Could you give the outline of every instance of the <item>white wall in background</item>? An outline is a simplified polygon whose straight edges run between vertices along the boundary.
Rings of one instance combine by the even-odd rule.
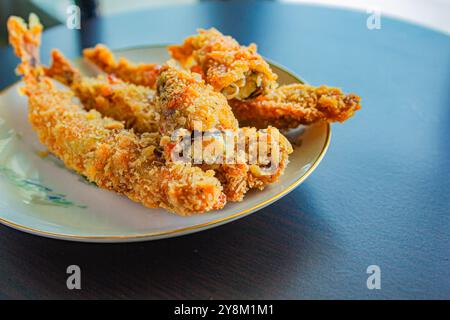
[[[108,15],[145,8],[149,8],[158,6],[171,5],[187,4],[199,2],[196,0],[99,0],[99,5],[100,11],[102,15]]]
[[[67,16],[66,11],[69,6],[75,2],[72,0],[32,0],[31,2],[40,8],[42,8],[47,13],[51,16],[58,20],[58,21],[63,22],[66,20]]]
[[[382,14],[399,18],[430,27],[439,30],[450,33],[450,0],[280,0],[281,2],[302,3],[343,7],[364,11],[370,8],[376,8],[380,9]],[[106,15],[145,8],[165,5],[186,4],[199,2],[196,0],[99,0],[101,14]],[[74,0],[31,0],[35,3],[46,10],[50,14],[61,21],[65,19],[65,11],[67,7]]]
[[[100,15],[106,15],[117,14],[123,12],[141,9],[167,5],[187,4],[199,2],[196,0],[98,0]],[[50,15],[61,22],[65,21],[67,17],[66,11],[68,6],[75,2],[72,0],[32,0],[33,3],[44,10]]]
[[[334,6],[350,8],[358,10],[365,11],[370,8],[375,8],[380,9],[382,15],[392,16],[436,29],[450,34],[450,0],[281,0],[282,2],[301,3]]]

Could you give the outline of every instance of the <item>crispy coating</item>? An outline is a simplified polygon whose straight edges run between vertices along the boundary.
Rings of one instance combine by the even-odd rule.
[[[218,179],[222,182],[227,199],[234,202],[238,201],[242,201],[245,195],[249,190],[254,189],[262,190],[269,185],[275,183],[284,172],[289,162],[289,156],[293,151],[291,144],[276,128],[272,127],[262,130],[247,127],[239,129],[236,135],[235,153],[238,159],[237,163],[231,164],[223,164],[218,167],[207,165],[202,166],[205,170],[214,168],[217,174]],[[239,141],[245,142],[245,146],[240,153],[238,146]],[[260,146],[265,145],[267,149],[262,150]]]
[[[212,85],[216,91],[221,92],[230,99],[234,98],[242,100],[256,96],[276,86],[277,75],[273,72],[268,64],[257,52],[257,48],[255,44],[248,46],[242,46],[236,40],[229,36],[225,36],[213,28],[208,30],[199,30],[198,34],[187,38],[182,45],[170,46],[168,49],[172,57],[181,63],[183,67],[189,68],[193,71],[200,73],[208,84]]]
[[[288,162],[288,156],[293,150],[287,139],[280,134],[276,128],[270,128],[266,131],[257,131],[251,128],[245,128],[239,129],[236,119],[223,95],[217,92],[203,81],[198,79],[191,73],[166,64],[162,70],[157,82],[157,94],[162,117],[161,125],[163,134],[172,134],[176,129],[185,128],[191,131],[197,130],[202,132],[216,130],[229,130],[236,136],[243,135],[247,140],[251,134],[257,139],[263,139],[270,140],[270,133],[274,132],[277,136],[276,147],[276,157],[273,171],[269,172],[262,170],[267,164],[263,162],[247,163],[237,163],[213,165],[203,165],[202,168],[215,170],[224,187],[224,191],[229,201],[241,201],[248,190],[256,188],[262,189],[269,184],[276,182],[285,169]],[[250,150],[246,149],[243,156],[248,159]],[[207,148],[202,145],[203,151]],[[200,129],[197,124],[201,125]]]
[[[159,82],[158,107],[153,98],[146,101],[145,97],[152,96],[152,91],[141,87],[123,83],[112,75],[105,79],[101,77],[96,79],[82,77],[58,51],[54,51],[52,66],[46,70],[48,75],[71,87],[88,109],[96,109],[102,114],[125,122],[127,128],[132,128],[137,132],[154,132],[160,130],[167,134],[178,128],[184,127],[194,130],[194,121],[201,121],[205,126],[199,130],[224,129],[232,129],[248,139],[251,134],[257,139],[270,138],[265,130],[260,131],[250,128],[244,128],[237,130],[237,123],[225,100],[221,95],[214,92],[194,75],[180,70],[172,66],[167,66],[163,68]],[[214,169],[223,186],[228,201],[241,201],[248,190],[255,188],[262,189],[266,186],[277,181],[280,175],[284,173],[292,147],[287,140],[281,135],[276,149],[280,156],[276,168],[270,172],[264,172],[263,168],[268,164],[260,161],[251,164],[247,163],[208,165],[203,163],[200,167],[206,170]],[[113,60],[112,54],[106,47],[98,46],[94,49],[85,51],[85,57],[94,62],[106,72],[111,72],[111,68],[105,67],[108,63],[97,63],[101,57],[107,61]],[[118,75],[123,80],[132,83],[143,84],[139,80],[142,76],[137,76],[141,71],[133,68],[125,79],[122,73]],[[163,115],[161,124],[155,121],[160,113]],[[122,65],[133,65],[132,63],[122,59]],[[270,133],[274,132],[279,133],[275,128],[268,128]],[[244,156],[248,159],[248,150]]]
[[[52,50],[52,63],[50,68],[45,69],[46,75],[70,87],[88,110],[95,109],[105,116],[124,122],[127,129],[132,128],[138,133],[151,132],[158,132],[161,118],[155,99],[155,91],[143,86],[139,86],[126,83],[110,75],[106,77],[102,76],[95,78],[85,77],[75,68],[71,64],[58,50]]]
[[[121,57],[118,62],[111,51],[105,46],[100,44],[95,47],[96,48],[85,49],[83,53],[86,59],[108,74],[112,74],[127,82],[152,88],[156,86],[156,81],[160,71],[160,66],[156,64],[134,64]]]
[[[132,128],[138,133],[160,131],[166,134],[171,134],[175,129],[184,128],[191,130],[198,129],[194,126],[196,121],[203,124],[201,131],[213,129],[234,129],[239,126],[226,99],[191,73],[168,65],[162,68],[161,74],[158,78],[158,93],[155,97],[155,91],[147,87],[126,83],[112,76],[95,78],[83,77],[58,50],[53,50],[52,55],[52,66],[46,70],[46,74],[68,86],[76,93],[87,109],[95,109],[105,115],[125,122],[128,128]]]
[[[157,89],[158,103],[161,109],[161,131],[165,134],[170,134],[175,130],[179,128],[185,128],[189,130],[194,130],[205,131],[215,129],[221,130],[238,128],[238,123],[225,97],[221,94],[215,91],[211,86],[207,85],[193,73],[179,69],[169,63],[163,67],[157,82]],[[201,128],[196,127],[200,124]]]
[[[315,87],[309,85],[299,84],[292,84],[279,87],[266,95],[262,95],[254,99],[246,101],[232,100],[230,103],[236,116],[241,123],[254,126],[261,128],[271,125],[281,129],[295,128],[302,124],[306,125],[321,121],[334,122],[338,121],[343,122],[353,116],[354,112],[360,109],[360,97],[354,94],[344,94],[340,89],[325,86]]]
[[[246,193],[251,189],[263,189],[267,186],[278,181],[279,177],[283,174],[288,163],[288,159],[293,150],[288,140],[274,126],[263,130],[258,130],[254,128],[242,128],[235,130],[206,132],[201,137],[197,137],[187,130],[179,137],[187,137],[188,145],[181,143],[179,139],[168,138],[163,140],[164,154],[169,157],[166,161],[178,161],[173,158],[179,156],[181,149],[185,157],[182,161],[194,161],[205,170],[214,170],[223,187],[228,201],[242,201]],[[200,154],[201,159],[197,158]]]
[[[267,165],[260,162],[248,163],[208,165],[199,166],[205,170],[213,169],[224,187],[224,191],[229,201],[241,201],[249,189],[255,188],[262,189],[267,185],[275,182],[284,171],[288,161],[288,156],[293,150],[288,142],[283,136],[280,140],[280,162],[273,172],[262,172],[261,168]],[[70,85],[87,106],[93,103],[92,108],[115,119],[124,120],[121,115],[133,114],[128,118],[137,119],[129,123],[130,127],[139,132],[150,132],[159,131],[150,126],[138,127],[141,119],[149,108],[130,109],[126,103],[116,103],[105,108],[97,102],[95,97],[100,95],[93,84],[96,80],[82,79],[78,72],[71,67],[69,62],[61,57],[61,54],[56,51],[53,55],[52,67],[47,70],[48,74],[68,85]],[[211,113],[211,105],[218,105],[228,109],[222,96],[212,92],[202,81],[197,83],[197,79],[193,79],[189,73],[181,72],[177,69],[168,67],[160,76],[170,80],[170,84],[165,81],[163,90],[166,95],[162,97],[158,96],[158,101],[167,101],[175,100],[179,108],[180,101],[179,97],[173,98],[173,94],[178,92],[176,88],[180,87],[183,89],[193,81],[198,85],[189,89],[198,91],[193,96],[201,96],[209,98],[214,102],[210,104],[204,99],[190,101],[196,110],[198,106],[206,109],[206,113]],[[235,130],[248,138],[252,133],[257,138],[267,137],[266,131],[259,132],[250,128]],[[171,113],[168,103],[161,103],[159,111],[163,114]],[[167,124],[167,120],[178,121],[182,116],[173,115],[173,117],[164,118],[160,125]],[[182,127],[177,125],[168,125],[164,131],[169,134],[176,128]],[[215,129],[222,126],[216,123],[223,123],[219,121],[208,125],[208,130]],[[181,120],[183,125],[193,130],[193,126]],[[205,118],[194,118],[200,122]],[[233,125],[229,128],[236,129],[237,125]],[[133,101],[133,99],[121,99],[128,101]],[[229,117],[235,122],[231,113]],[[244,157],[248,158],[248,151]],[[224,112],[217,111],[218,115]],[[132,86],[128,84],[123,87]],[[157,107],[152,103],[153,108]]]
[[[250,59],[245,55],[234,55],[221,47],[235,48],[231,51],[247,50],[231,38],[223,36],[213,29],[200,31],[199,35],[188,38],[182,46],[173,46],[168,48],[171,53],[182,65],[189,67],[194,71],[201,74],[207,83],[212,85],[217,90],[222,91],[228,98],[236,116],[243,125],[257,126],[259,128],[264,128],[270,125],[283,129],[294,128],[302,124],[306,125],[320,121],[337,122],[343,122],[353,116],[354,112],[360,109],[360,98],[354,94],[345,95],[340,89],[325,86],[315,87],[307,85],[297,84],[285,85],[277,88],[276,77],[266,89],[264,94],[256,90],[245,99],[235,95],[235,87],[225,90],[216,84],[214,76],[206,76],[203,66],[207,65],[206,60],[207,53],[213,46],[215,50],[214,57],[216,57],[217,51],[229,55],[229,61],[235,61],[237,56],[241,59]],[[251,87],[245,88],[240,87],[239,92],[252,91]],[[229,69],[223,74],[232,73],[233,68]],[[211,69],[212,74],[219,73]],[[131,76],[139,78],[138,74]],[[236,60],[236,65],[241,65]]]
[[[32,15],[30,19],[29,30],[21,18],[11,17],[8,21],[8,29],[11,43],[22,62],[17,70],[24,75],[26,87],[21,91],[29,97],[29,119],[41,142],[47,146],[49,150],[62,160],[66,166],[85,176],[100,187],[120,193],[151,208],[161,207],[181,215],[188,215],[222,208],[225,204],[225,196],[222,192],[222,187],[212,171],[205,172],[198,168],[176,163],[162,164],[154,149],[159,143],[158,135],[146,134],[139,136],[123,128],[123,123],[107,118],[103,118],[96,110],[86,111],[74,101],[73,93],[55,88],[50,79],[45,76],[43,69],[38,63],[40,38],[42,28],[36,16]]]
[[[113,80],[97,79],[82,77],[78,70],[72,67],[59,51],[53,51],[52,66],[46,70],[46,74],[71,87],[87,108],[97,110],[102,114],[118,120],[125,121],[127,127],[141,133],[146,132],[159,132],[159,123],[148,119],[155,120],[154,114],[165,113],[164,108],[160,109],[153,99],[147,102],[134,93],[138,90],[143,93],[142,98],[148,95],[151,90]],[[266,164],[256,163],[250,165],[245,163],[239,164],[201,165],[201,169],[208,170],[213,169],[224,187],[224,191],[229,201],[241,201],[249,189],[256,188],[261,189],[267,185],[276,181],[286,167],[288,155],[291,151],[289,142],[285,139],[281,139],[281,157],[280,166],[273,172],[263,175],[259,168]],[[263,131],[257,132],[249,128],[238,129],[240,134],[248,137],[251,132],[258,138],[266,135]],[[181,76],[179,72],[175,72],[170,75],[177,79]],[[203,94],[206,87],[203,83],[199,85]],[[135,101],[144,101],[142,106]],[[162,76],[168,76],[164,72]]]

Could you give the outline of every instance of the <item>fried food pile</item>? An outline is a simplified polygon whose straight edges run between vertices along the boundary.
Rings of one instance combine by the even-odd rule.
[[[86,77],[78,70],[57,50],[53,50],[51,66],[47,67],[40,64],[39,52],[43,27],[36,15],[31,14],[28,25],[19,17],[11,17],[8,21],[9,40],[21,62],[16,71],[23,76],[25,87],[20,90],[29,99],[29,119],[41,142],[69,168],[79,173],[100,187],[123,195],[150,208],[162,208],[182,216],[202,213],[223,208],[227,202],[241,201],[250,189],[262,189],[275,182],[284,172],[293,147],[279,130],[320,121],[346,121],[360,108],[359,97],[353,94],[346,95],[338,89],[297,84],[278,86],[276,74],[258,53],[255,45],[241,46],[233,38],[225,36],[216,30],[200,30],[199,34],[188,38],[182,45],[167,48],[174,59],[161,66],[156,64],[136,64],[122,58],[117,60],[109,49],[102,45],[84,51],[84,57],[103,71],[98,77]],[[66,85],[64,90],[54,84],[54,80]]]

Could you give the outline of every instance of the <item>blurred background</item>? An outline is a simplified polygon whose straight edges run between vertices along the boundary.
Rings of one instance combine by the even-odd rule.
[[[0,0],[0,20],[1,24],[0,33],[0,45],[7,45],[6,29],[5,20],[11,15],[27,16],[30,12],[34,12],[38,14],[41,20],[46,27],[50,27],[59,24],[65,23],[67,16],[67,8],[71,5],[75,4],[79,6],[85,18],[90,18],[97,15],[110,15],[135,10],[152,8],[153,7],[201,2],[201,0],[107,0]]]
[[[46,27],[50,27],[56,25],[65,23],[67,16],[66,10],[71,5],[76,4],[81,8],[84,19],[88,19],[94,16],[101,16],[122,13],[129,11],[147,9],[154,7],[196,3],[209,1],[207,0],[92,0],[0,0],[0,46],[5,46],[7,42],[5,22],[8,16],[13,15],[27,16],[30,12],[34,12],[38,14]],[[265,1],[292,2],[343,7],[359,10],[377,9],[384,15],[392,16],[424,25],[450,34],[450,0],[260,0]],[[228,0],[215,0],[225,2]]]

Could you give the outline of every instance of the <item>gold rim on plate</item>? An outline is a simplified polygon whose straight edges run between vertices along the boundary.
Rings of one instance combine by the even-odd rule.
[[[106,241],[125,240],[148,240],[165,236],[180,236],[189,234],[197,231],[209,229],[213,227],[218,226],[226,222],[236,220],[252,213],[269,205],[289,193],[309,177],[320,163],[324,157],[330,144],[331,138],[331,125],[327,122],[327,131],[325,143],[318,157],[311,166],[302,176],[284,190],[268,199],[257,204],[252,207],[213,221],[199,224],[193,226],[164,231],[145,234],[140,234],[128,236],[81,236],[68,234],[48,232],[27,227],[13,222],[0,217],[0,223],[12,228],[28,233],[45,237],[62,240],[83,241],[94,240],[108,242]],[[265,59],[272,65],[288,74],[301,83],[305,83],[301,78],[286,68],[268,59]],[[145,46],[114,50],[114,52],[124,52],[133,50],[164,47],[167,45],[154,45],[150,46]],[[0,95],[16,86],[20,81],[0,90]]]

